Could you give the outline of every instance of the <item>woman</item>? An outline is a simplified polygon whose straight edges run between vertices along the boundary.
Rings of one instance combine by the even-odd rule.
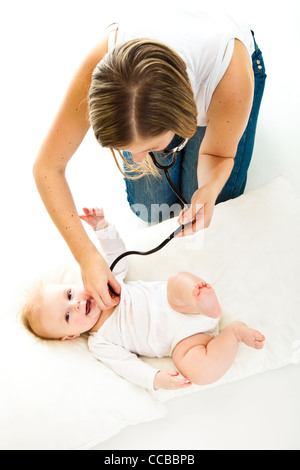
[[[176,185],[191,205],[180,214],[179,223],[187,223],[197,218],[203,228],[210,224],[215,204],[242,194],[246,183],[246,177],[252,154],[257,118],[264,87],[265,75],[262,55],[249,28],[225,15],[200,11],[183,11],[175,10],[154,19],[125,25],[113,25],[107,29],[99,44],[89,53],[72,80],[60,109],[37,157],[34,167],[36,183],[47,210],[66,241],[80,266],[85,289],[95,300],[101,309],[113,307],[119,301],[110,296],[107,283],[118,293],[120,287],[104,260],[87,235],[80,221],[65,175],[67,165],[91,125],[99,144],[119,153],[132,171],[126,181],[129,203],[134,211],[145,206],[147,210],[141,216],[154,221],[169,214],[153,214],[152,206],[163,205],[169,207],[178,201],[163,179],[155,175],[147,156],[151,149],[167,163],[171,156],[163,156],[182,142],[186,143],[170,173]]]

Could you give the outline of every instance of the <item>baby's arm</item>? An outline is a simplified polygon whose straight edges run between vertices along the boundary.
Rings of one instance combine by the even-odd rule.
[[[110,343],[103,338],[91,338],[89,341],[90,350],[95,357],[113,370],[119,375],[127,380],[140,386],[151,390],[166,389],[174,389],[183,388],[192,384],[185,379],[176,377],[179,373],[175,370],[163,370],[161,371],[153,367],[149,364],[141,360],[137,355],[118,345]]]
[[[120,345],[114,344],[108,341],[103,337],[89,337],[89,348],[91,352],[98,360],[106,365],[123,378],[135,384],[145,388],[153,390],[154,380],[156,374],[158,370],[142,360],[135,354]]]
[[[78,216],[83,220],[91,226],[92,226],[95,231],[107,263],[110,266],[117,257],[126,251],[126,248],[115,227],[106,221],[103,209],[96,207],[91,209],[83,208],[84,215]],[[126,274],[128,266],[127,265],[127,259],[125,256],[115,267],[113,273],[117,277],[124,278]]]

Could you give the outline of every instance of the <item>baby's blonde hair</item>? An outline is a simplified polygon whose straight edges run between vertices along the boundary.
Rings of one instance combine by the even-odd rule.
[[[39,314],[41,306],[42,291],[45,285],[43,281],[39,281],[38,283],[27,290],[26,295],[26,300],[20,312],[20,320],[23,325],[26,329],[28,331],[36,337],[41,339],[45,339],[49,340],[54,339],[46,335],[41,326],[39,320]]]

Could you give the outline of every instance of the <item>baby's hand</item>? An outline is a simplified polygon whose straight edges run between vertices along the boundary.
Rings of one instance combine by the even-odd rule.
[[[157,373],[154,380],[154,389],[157,390],[159,389],[174,390],[181,388],[185,388],[193,384],[188,379],[184,378],[178,378],[179,372],[176,370],[162,370],[158,372]]]
[[[104,212],[102,208],[96,208],[98,207],[90,209],[86,208],[83,208],[84,214],[86,215],[80,215],[79,217],[93,227],[94,231],[99,230],[106,228],[109,224],[105,219]]]

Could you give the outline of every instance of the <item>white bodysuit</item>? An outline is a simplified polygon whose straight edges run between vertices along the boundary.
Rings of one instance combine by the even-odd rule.
[[[138,358],[138,356],[159,357],[171,356],[176,345],[184,338],[199,333],[216,334],[219,320],[202,315],[191,315],[179,313],[171,308],[167,299],[167,281],[144,282],[140,281],[123,282],[127,269],[127,259],[126,257],[115,266],[114,274],[121,286],[121,295],[120,302],[112,314],[100,328],[97,332],[90,333],[88,344],[90,350],[96,358],[110,367],[122,377],[143,387],[153,390],[154,377],[159,370]],[[123,242],[120,238],[114,226],[110,226],[107,228],[96,232],[108,264],[112,263],[114,259],[126,250]]]

